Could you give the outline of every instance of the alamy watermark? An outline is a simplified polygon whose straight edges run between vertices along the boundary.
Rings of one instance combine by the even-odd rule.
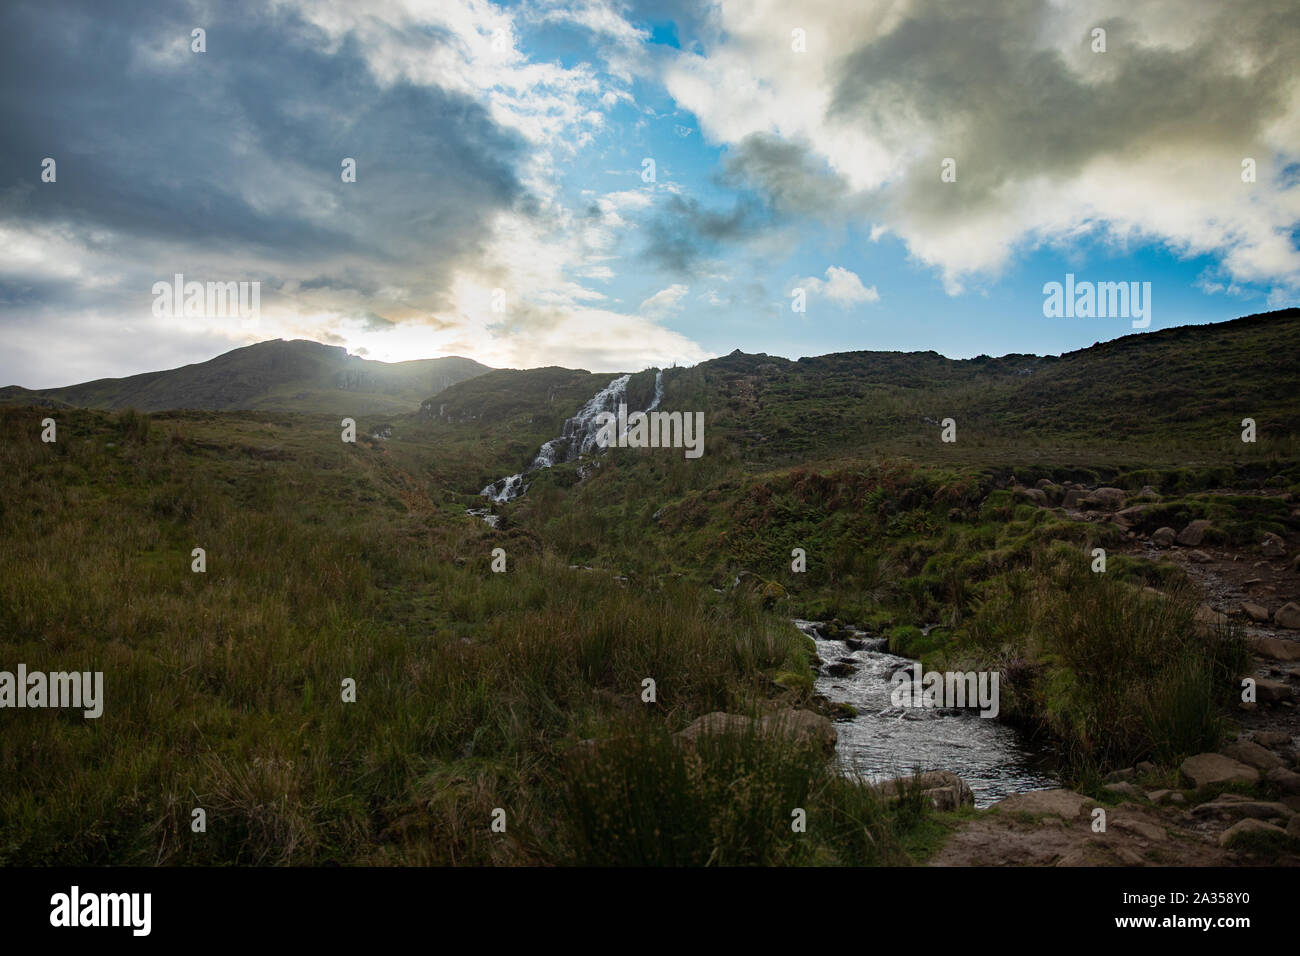
[[[1000,710],[999,693],[1000,672],[944,672],[930,671],[922,675],[919,663],[914,662],[895,671],[891,677],[890,703],[896,707],[959,708],[979,708],[981,718],[996,718]]]
[[[84,718],[98,719],[103,711],[103,672],[28,672],[25,664],[19,663],[16,672],[0,671],[0,708],[82,708]]]
[[[619,403],[617,415],[609,411],[600,412],[596,417],[599,427],[595,441],[599,448],[685,448],[685,458],[696,459],[702,455],[704,438],[704,413],[699,411],[692,413],[651,411],[628,414],[626,404]]]
[[[239,316],[243,328],[257,327],[260,316],[260,281],[185,281],[184,273],[176,273],[171,282],[161,281],[154,283],[151,290],[154,296],[152,310],[154,317],[203,317],[218,318]]]
[[[1098,282],[1086,281],[1076,282],[1074,274],[1068,272],[1063,283],[1053,281],[1045,284],[1042,290],[1044,296],[1043,315],[1048,318],[1132,318],[1132,328],[1141,329],[1149,327],[1151,320],[1151,282]]]

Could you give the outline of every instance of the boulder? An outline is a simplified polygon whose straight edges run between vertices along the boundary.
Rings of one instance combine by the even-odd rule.
[[[1300,660],[1300,641],[1291,640],[1277,637],[1255,637],[1248,642],[1252,652],[1259,656],[1282,661],[1295,661]]]
[[[1163,548],[1171,547],[1176,542],[1177,532],[1173,529],[1169,527],[1162,527],[1153,532],[1151,539],[1156,546]]]
[[[1242,740],[1224,747],[1221,752],[1224,755],[1262,771],[1267,771],[1274,768],[1285,767],[1285,762],[1278,756],[1266,748],[1248,740]]]
[[[1194,615],[1194,621],[1200,630],[1209,631],[1227,624],[1228,620],[1227,616],[1206,605],[1200,605]]]
[[[788,708],[762,718],[759,724],[760,732],[782,734],[813,745],[829,753],[833,752],[838,738],[838,734],[831,721],[825,717],[807,710]]]
[[[1079,505],[1084,495],[1083,491],[1077,488],[1068,488],[1065,492],[1062,499],[1062,506],[1066,508],[1077,508]]]
[[[1293,602],[1288,602],[1274,612],[1274,622],[1278,625],[1290,629],[1300,629],[1300,606]]]
[[[1249,834],[1265,834],[1279,839],[1286,836],[1286,831],[1281,828],[1254,818],[1247,818],[1241,820],[1223,832],[1219,838],[1219,846],[1228,847],[1242,837]]]
[[[754,722],[746,716],[721,712],[713,712],[696,719],[676,735],[677,739],[685,743],[692,744],[702,736],[711,735],[741,734],[751,731]]]
[[[1013,794],[992,805],[1005,812],[1026,813],[1034,815],[1054,815],[1069,821],[1084,817],[1097,804],[1093,800],[1072,791],[1061,789],[1050,789]]]
[[[1285,831],[1288,836],[1294,839],[1300,840],[1300,813],[1293,817],[1289,821]]]
[[[1255,677],[1256,693],[1256,702],[1274,704],[1289,700],[1293,695],[1293,689],[1285,682],[1269,678]]]
[[[1178,534],[1176,539],[1178,544],[1188,547],[1198,547],[1204,539],[1206,531],[1211,529],[1212,525],[1210,521],[1203,519],[1198,519],[1191,522]]]
[[[1264,778],[1271,784],[1287,794],[1300,794],[1300,773],[1279,767],[1268,770]]]
[[[1226,800],[1218,799],[1194,807],[1191,812],[1193,817],[1224,817],[1287,820],[1296,813],[1283,803],[1254,800]]]
[[[1080,504],[1086,507],[1109,512],[1114,512],[1122,508],[1126,497],[1126,492],[1119,488],[1107,487],[1102,487],[1096,489],[1080,500]]]
[[[1261,552],[1265,557],[1272,558],[1280,558],[1286,555],[1286,548],[1284,539],[1272,532],[1266,532],[1261,543]]]
[[[1138,494],[1139,497],[1148,498],[1155,500],[1160,500],[1160,493],[1150,485],[1147,485],[1142,488]]]
[[[946,771],[930,771],[913,776],[895,778],[876,785],[876,790],[888,800],[897,799],[906,788],[918,787],[924,797],[928,799],[932,807],[940,811],[956,810],[962,806],[973,805],[974,801],[973,794],[968,785],[956,774]]]
[[[1203,753],[1184,760],[1181,766],[1182,773],[1191,780],[1194,786],[1198,789],[1217,784],[1232,783],[1255,784],[1260,776],[1256,769],[1224,755],[1211,753]]]
[[[1039,488],[1030,488],[1019,486],[1012,489],[1013,496],[1018,499],[1024,499],[1037,506],[1046,508],[1049,504],[1047,493]]]
[[[1253,621],[1257,623],[1266,623],[1270,617],[1268,610],[1262,606],[1251,602],[1243,602],[1241,605],[1241,612]]]
[[[1261,730],[1251,734],[1250,738],[1253,742],[1266,747],[1274,748],[1291,746],[1291,735],[1282,731],[1275,731]]]

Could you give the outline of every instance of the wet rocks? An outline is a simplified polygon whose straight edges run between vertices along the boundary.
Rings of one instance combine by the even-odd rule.
[[[956,810],[963,806],[972,806],[974,802],[973,793],[965,782],[956,774],[946,771],[932,771],[909,777],[895,778],[876,785],[877,791],[888,800],[897,799],[905,789],[914,787],[919,789],[924,797],[928,799],[932,807],[940,811]]]
[[[1266,623],[1270,618],[1268,610],[1262,606],[1251,602],[1243,602],[1241,605],[1241,612],[1253,621],[1257,623]]]

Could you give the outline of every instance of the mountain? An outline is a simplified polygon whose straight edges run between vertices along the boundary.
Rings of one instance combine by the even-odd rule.
[[[417,409],[424,400],[450,386],[490,371],[488,367],[467,358],[453,357],[386,363],[349,355],[345,348],[304,340],[272,340],[233,350],[202,363],[115,379],[102,379],[65,387],[31,390],[16,386],[0,389],[0,401],[37,405],[154,411],[172,409],[291,411],[328,414],[397,414]]]

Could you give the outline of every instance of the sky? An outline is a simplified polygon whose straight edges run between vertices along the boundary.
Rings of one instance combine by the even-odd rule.
[[[1300,305],[1300,14],[1293,0],[1029,0],[790,2],[384,0],[223,2],[6,0],[0,16],[0,384],[48,387],[184,365],[268,338],[312,338],[382,362],[462,354],[498,368],[555,365],[609,372],[694,363],[738,349],[796,358],[854,349],[933,350],[951,357],[1067,351],[1136,332],[1130,315],[1047,315],[1049,283],[1138,283],[1150,310],[1141,332]],[[256,313],[160,307],[160,287],[182,281],[256,283]]]

